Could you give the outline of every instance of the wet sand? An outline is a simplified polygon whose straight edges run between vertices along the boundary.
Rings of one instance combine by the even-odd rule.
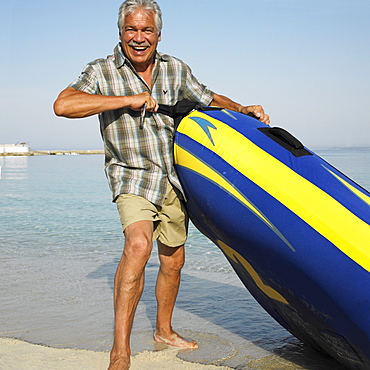
[[[19,340],[8,338],[0,338],[0,368],[9,370],[13,369],[26,370],[36,369],[71,370],[79,370],[83,369],[96,370],[100,370],[107,369],[109,361],[109,352],[98,352],[86,350],[64,349],[59,349],[40,345],[32,344]],[[227,367],[197,364],[183,361],[176,356],[179,351],[177,348],[168,347],[160,351],[144,351],[132,357],[132,361],[131,370],[150,370],[154,369],[173,370],[211,370],[232,369]]]

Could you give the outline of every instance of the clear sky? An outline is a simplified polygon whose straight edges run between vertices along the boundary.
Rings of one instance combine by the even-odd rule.
[[[216,92],[225,95],[245,105],[262,104],[271,117],[273,126],[284,127],[311,149],[338,146],[370,146],[370,0],[157,0],[163,11],[164,28],[158,50],[179,57],[190,65],[196,77]],[[110,54],[118,41],[117,15],[121,0],[37,0],[33,1],[15,0],[0,0],[0,75],[1,79],[0,102],[0,144],[26,141],[35,149],[102,149],[97,116],[79,120],[69,120],[53,116],[52,105],[58,93],[77,77],[87,62]]]

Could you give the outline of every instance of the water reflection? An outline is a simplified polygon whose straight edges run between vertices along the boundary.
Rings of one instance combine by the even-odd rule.
[[[0,179],[13,180],[22,180],[28,178],[28,172],[29,156],[0,156]]]

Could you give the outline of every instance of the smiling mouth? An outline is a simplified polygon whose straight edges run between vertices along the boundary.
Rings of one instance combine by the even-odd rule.
[[[129,45],[134,51],[138,52],[142,52],[148,49],[150,45],[141,45],[129,44]]]

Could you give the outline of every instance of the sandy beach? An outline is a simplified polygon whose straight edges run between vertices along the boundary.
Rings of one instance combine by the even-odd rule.
[[[65,349],[60,349],[39,345],[32,344],[19,340],[8,338],[0,338],[0,368],[9,370],[13,369],[24,370],[42,369],[53,370],[79,370],[83,369],[96,370],[102,370],[108,368],[109,352],[98,352],[85,350]],[[176,357],[179,350],[172,347],[168,347],[160,351],[144,351],[132,357],[132,370],[151,370],[155,369],[172,370],[209,370],[232,369],[228,367],[209,365],[205,365],[186,362]]]

